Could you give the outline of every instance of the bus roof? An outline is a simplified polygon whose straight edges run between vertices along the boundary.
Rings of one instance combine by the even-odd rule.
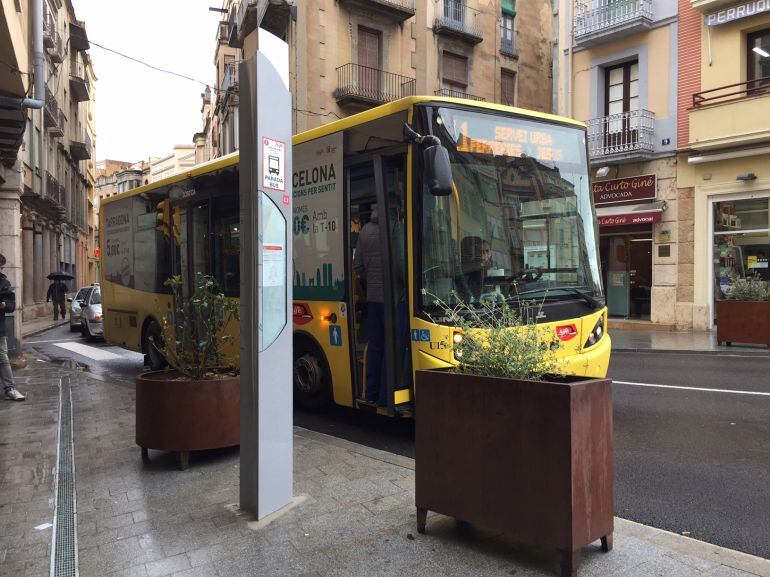
[[[293,136],[291,144],[296,145],[398,112],[408,110],[414,105],[428,102],[456,104],[478,109],[508,113],[553,122],[573,125],[579,127],[585,127],[585,123],[566,117],[493,103],[445,97],[429,96],[413,96],[400,99],[351,116],[345,117]],[[237,164],[240,160],[238,151],[200,164],[155,182],[131,190],[101,201],[103,205],[138,194],[216,170]]]

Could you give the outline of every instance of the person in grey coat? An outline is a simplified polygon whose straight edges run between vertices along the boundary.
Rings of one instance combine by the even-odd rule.
[[[25,401],[25,396],[16,389],[15,383],[8,355],[8,346],[5,325],[5,315],[14,312],[16,305],[16,299],[10,283],[3,272],[6,263],[6,259],[4,255],[0,254],[0,380],[2,382],[6,399],[12,401]]]
[[[366,401],[386,407],[387,392],[385,372],[385,336],[384,313],[383,266],[381,250],[379,217],[377,205],[372,210],[370,221],[364,225],[359,234],[356,246],[353,268],[365,284],[367,307],[367,321],[368,343],[366,355]]]

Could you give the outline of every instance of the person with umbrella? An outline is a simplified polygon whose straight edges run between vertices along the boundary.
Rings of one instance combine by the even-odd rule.
[[[56,272],[48,275],[48,279],[55,281],[49,287],[47,293],[46,302],[53,301],[54,322],[58,320],[59,312],[63,320],[66,318],[66,310],[65,303],[67,288],[62,281],[74,278],[66,273]]]

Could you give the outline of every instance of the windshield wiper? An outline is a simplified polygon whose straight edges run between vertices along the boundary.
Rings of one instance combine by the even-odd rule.
[[[557,290],[571,293],[579,297],[587,303],[587,304],[595,309],[603,308],[604,304],[590,294],[579,289],[588,287],[584,287],[562,286],[560,287],[547,287],[536,289],[531,289],[524,291],[518,292],[517,295],[518,296],[543,292],[546,293]]]

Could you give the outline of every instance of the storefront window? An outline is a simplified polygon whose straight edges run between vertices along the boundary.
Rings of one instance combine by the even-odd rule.
[[[729,296],[732,284],[736,279],[755,276],[770,282],[770,268],[768,268],[768,257],[770,253],[770,197],[714,203],[714,254],[715,298],[725,298]]]

